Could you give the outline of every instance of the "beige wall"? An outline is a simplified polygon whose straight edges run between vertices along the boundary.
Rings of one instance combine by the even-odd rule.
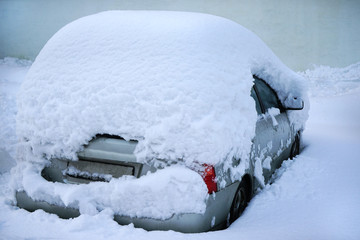
[[[221,16],[231,19],[250,29],[263,39],[268,46],[290,67],[296,70],[302,70],[310,67],[314,64],[341,67],[360,61],[360,0],[181,0],[48,0],[0,0],[0,58],[8,56],[29,58],[34,59],[47,40],[64,25],[80,17],[102,11],[116,9],[129,9],[134,10],[141,9],[203,12]]]

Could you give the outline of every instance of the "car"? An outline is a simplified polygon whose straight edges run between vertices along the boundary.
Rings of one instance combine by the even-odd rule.
[[[283,161],[299,154],[301,136],[307,116],[308,107],[305,88],[301,83],[302,78],[284,66],[256,36],[239,25],[223,18],[204,14],[161,12],[132,12],[112,11],[85,17],[66,26],[49,41],[35,61],[22,87],[19,103],[18,126],[21,141],[18,152],[21,156],[17,166],[21,171],[16,192],[17,206],[32,211],[40,209],[64,218],[73,218],[83,214],[94,214],[107,208],[113,209],[115,221],[122,225],[132,224],[147,230],[173,230],[183,232],[202,232],[227,227],[240,216],[255,193],[272,180],[272,175],[281,165]],[[70,51],[75,42],[81,46],[79,52]],[[121,26],[120,31],[113,30],[116,24]],[[109,48],[106,44],[113,44],[117,48]],[[220,54],[210,59],[208,54]],[[96,64],[86,64],[96,58]]]

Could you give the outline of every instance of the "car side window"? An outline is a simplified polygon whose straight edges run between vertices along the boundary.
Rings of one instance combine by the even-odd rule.
[[[274,90],[267,84],[262,80],[255,76],[254,77],[255,87],[259,96],[259,100],[261,101],[264,112],[265,114],[269,108],[278,108],[282,113],[283,109],[283,108]]]
[[[254,86],[251,90],[251,96],[255,101],[257,114],[260,115],[262,114],[261,106],[259,100],[255,91]]]

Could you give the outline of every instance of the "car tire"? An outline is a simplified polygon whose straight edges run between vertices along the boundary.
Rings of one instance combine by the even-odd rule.
[[[229,218],[228,225],[229,225],[234,222],[237,218],[239,218],[245,209],[248,203],[250,197],[249,194],[248,187],[245,181],[243,180],[242,180],[235,194],[230,210],[229,214]]]
[[[290,159],[292,159],[296,156],[299,155],[300,151],[300,135],[298,132],[295,137],[295,140],[292,146],[290,155]]]

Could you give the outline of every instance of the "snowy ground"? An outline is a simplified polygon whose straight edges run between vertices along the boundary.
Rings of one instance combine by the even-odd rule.
[[[268,186],[253,199],[242,217],[226,230],[199,234],[184,234],[171,231],[155,231],[149,232],[129,226],[120,226],[111,219],[111,213],[105,211],[93,216],[83,215],[75,219],[65,220],[41,211],[31,213],[13,206],[11,201],[9,184],[10,178],[10,168],[15,165],[15,157],[16,137],[15,133],[16,93],[31,63],[21,60],[7,58],[0,61],[0,239],[42,239],[46,238],[65,239],[164,239],[232,239],[360,239],[360,189],[358,185],[360,181],[360,159],[358,155],[360,147],[360,73],[360,63],[341,69],[319,67],[302,73],[309,81],[311,101],[310,117],[303,135],[302,153],[293,160],[286,161],[278,172],[276,182]]]

